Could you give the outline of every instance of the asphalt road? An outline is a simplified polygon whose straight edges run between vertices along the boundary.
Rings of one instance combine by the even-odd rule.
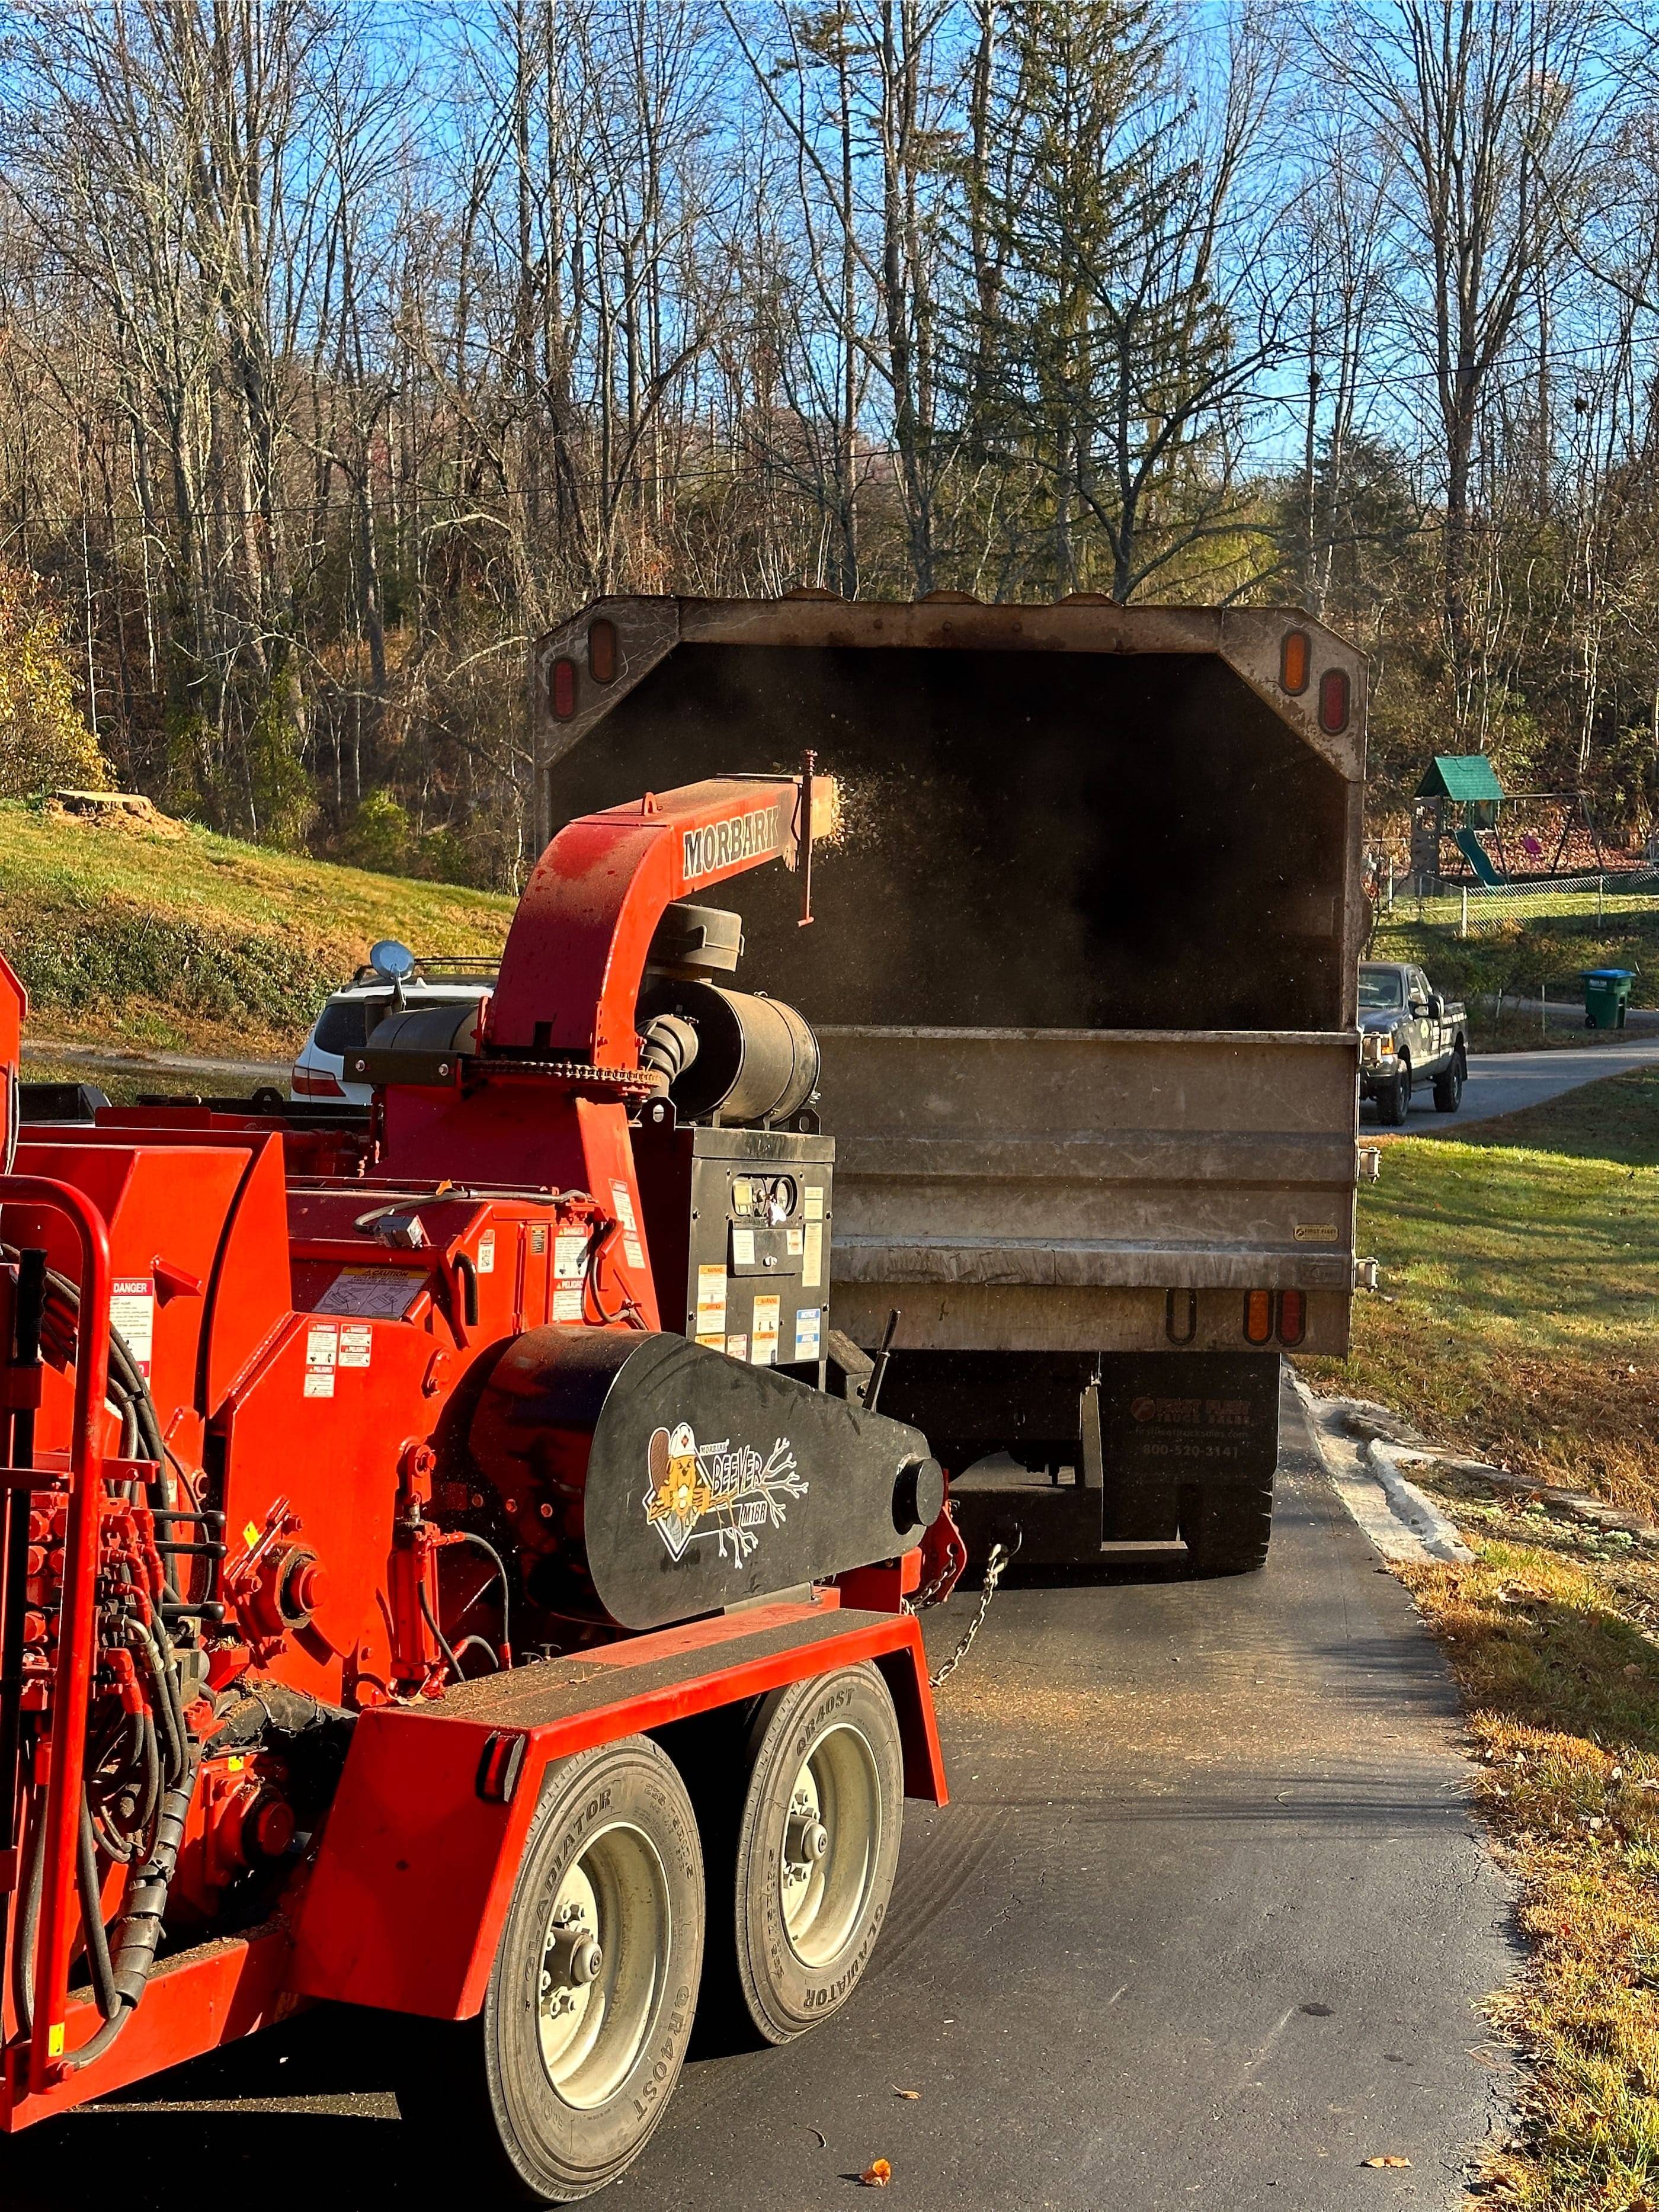
[[[1407,1126],[1422,1133],[1425,1123],[1437,1133],[1450,1134],[1463,1124],[1491,1119],[1545,1101],[1589,1082],[1638,1066],[1659,1065],[1659,1040],[1556,1048],[1534,1051],[1470,1055],[1468,1083],[1458,1114],[1443,1116],[1434,1107],[1431,1085],[1425,1083],[1413,1096]],[[1362,1110],[1362,1133],[1378,1127],[1375,1107],[1368,1104]]]
[[[1504,2122],[1508,2063],[1485,2034],[1478,2005],[1514,1968],[1506,1889],[1472,1827],[1455,1699],[1436,1649],[1330,1492],[1291,1400],[1277,1537],[1265,1575],[1206,1584],[1125,1580],[1006,1589],[940,1706],[957,1802],[945,1811],[910,1808],[899,1887],[882,1950],[849,2009],[798,2045],[698,2057],[641,2162],[600,2202],[695,2212],[805,2212],[843,2203],[868,2160],[892,2162],[892,2204],[939,2212],[1158,2212],[1187,2207],[1317,2211],[1451,2203],[1469,2150]],[[240,2212],[348,2212],[445,2204],[410,2166],[368,2015],[314,2014],[149,2087],[125,2107],[84,2113],[0,2153],[0,2199],[14,2212],[155,2212],[204,2187]],[[964,1598],[930,1615],[931,1642],[948,1650],[970,1610]],[[1410,2170],[1366,2170],[1363,2159],[1402,2154]]]

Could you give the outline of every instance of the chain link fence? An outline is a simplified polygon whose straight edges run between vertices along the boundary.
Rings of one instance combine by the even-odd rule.
[[[1534,921],[1577,916],[1599,921],[1659,914],[1659,872],[1644,871],[1578,876],[1489,886],[1474,884],[1426,896],[1397,892],[1387,911],[1391,920],[1407,919],[1446,928],[1462,938],[1481,938]]]

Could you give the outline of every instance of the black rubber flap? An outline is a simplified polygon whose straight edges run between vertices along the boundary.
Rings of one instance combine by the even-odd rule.
[[[654,1628],[893,1556],[921,1540],[921,1524],[894,1515],[916,1492],[904,1471],[928,1453],[921,1432],[816,1390],[768,1368],[746,1365],[678,1335],[544,1329],[526,1333],[502,1357],[482,1399],[471,1432],[474,1455],[499,1477],[513,1464],[552,1507],[563,1559],[563,1601],[574,1609],[579,1595],[619,1627]]]

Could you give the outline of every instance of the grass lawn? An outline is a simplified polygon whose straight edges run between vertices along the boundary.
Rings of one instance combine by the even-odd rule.
[[[1480,1800],[1520,1890],[1519,1921],[1533,1948],[1529,1967],[1493,2008],[1530,2063],[1517,2136],[1493,2158],[1480,2198],[1533,2212],[1659,2212],[1659,1547],[1587,1524],[1524,1494],[1493,1494],[1443,1471],[1425,1480],[1477,1553],[1474,1564],[1399,1569],[1444,1646],[1464,1695],[1480,1766]],[[1659,1517],[1653,1438],[1659,1367],[1653,1327],[1659,1282],[1659,1073],[1644,1070],[1583,1088],[1455,1141],[1405,1138],[1386,1145],[1381,1183],[1363,1195],[1364,1245],[1383,1260],[1386,1297],[1358,1299],[1353,1358],[1313,1364],[1316,1385],[1383,1401],[1439,1440],[1558,1485],[1594,1490]]]
[[[1354,1349],[1348,1363],[1316,1363],[1316,1385],[1382,1401],[1412,1415],[1433,1436],[1551,1484],[1582,1488],[1659,1514],[1659,1070],[1645,1069],[1578,1089],[1547,1103],[1469,1130],[1464,1138],[1384,1138],[1381,1182],[1361,1188],[1358,1248],[1381,1261],[1382,1296],[1356,1298]]]
[[[1432,985],[1451,997],[1468,1000],[1497,992],[1536,997],[1542,988],[1552,1000],[1577,997],[1579,970],[1611,966],[1637,970],[1630,1003],[1643,1006],[1659,1006],[1659,899],[1597,919],[1593,899],[1578,902],[1582,910],[1506,924],[1490,934],[1459,939],[1455,920],[1415,922],[1401,901],[1392,920],[1378,921],[1367,955],[1378,960],[1413,962],[1424,968]]]
[[[297,1047],[325,993],[347,977],[376,938],[398,935],[427,954],[498,951],[515,904],[511,897],[449,885],[408,880],[260,849],[179,824],[158,830],[80,819],[0,801],[0,948],[30,989],[32,1033],[56,1039],[185,1050],[212,1056],[282,1057]]]

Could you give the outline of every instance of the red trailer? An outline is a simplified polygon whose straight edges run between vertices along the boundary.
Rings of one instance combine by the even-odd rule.
[[[690,896],[768,861],[805,862],[823,799],[806,778],[718,779],[571,822],[549,845],[521,900],[493,997],[474,1006],[390,1012],[352,1072],[377,1086],[370,1109],[238,1104],[89,1109],[19,1083],[22,991],[0,963],[0,1063],[6,1068],[0,1247],[0,2126],[15,2131],[328,1998],[428,2024],[394,2039],[447,2154],[538,2202],[586,2196],[638,2154],[673,2089],[698,2002],[741,2008],[760,2036],[784,2042],[847,2001],[886,1914],[905,1794],[943,1802],[945,1789],[913,1593],[945,1589],[962,1563],[926,1439],[878,1412],[830,1343],[827,1220],[834,1148],[816,1126],[817,1044],[800,1016],[724,981],[742,941],[736,918]]]

